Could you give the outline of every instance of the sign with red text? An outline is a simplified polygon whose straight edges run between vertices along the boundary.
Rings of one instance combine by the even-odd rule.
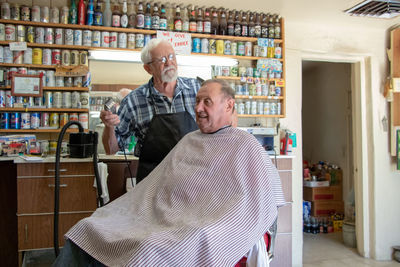
[[[157,38],[161,38],[170,42],[174,48],[176,54],[190,55],[191,53],[191,34],[187,33],[183,33],[166,31],[157,31]]]

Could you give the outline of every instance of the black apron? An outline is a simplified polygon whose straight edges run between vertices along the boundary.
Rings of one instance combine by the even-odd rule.
[[[154,115],[150,122],[149,127],[141,147],[138,168],[136,178],[137,183],[143,179],[157,166],[184,135],[198,129],[197,125],[190,114],[187,110],[183,93],[182,94],[182,100],[184,105],[185,111],[176,113],[157,114],[155,107],[155,103],[150,88],[150,95],[153,103],[151,103]]]

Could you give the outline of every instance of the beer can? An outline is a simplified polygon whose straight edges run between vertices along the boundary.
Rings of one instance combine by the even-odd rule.
[[[195,53],[200,53],[201,51],[201,43],[200,38],[193,38],[192,41],[192,52]]]
[[[113,48],[117,48],[117,44],[118,46],[117,42],[118,34],[117,32],[111,32],[109,35],[109,47]]]
[[[54,43],[59,45],[63,45],[64,43],[64,33],[62,28],[56,28],[54,34]]]
[[[43,97],[35,97],[34,100],[34,106],[41,107],[43,106]]]
[[[281,103],[279,102],[277,103],[276,104],[276,115],[281,115]]]
[[[36,27],[35,30],[35,43],[38,43],[43,44],[44,42],[45,29],[42,27]]]
[[[71,54],[70,59],[70,64],[71,66],[75,66],[79,65],[79,51],[77,50],[72,50],[70,56]]]
[[[29,107],[33,107],[34,105],[34,97],[24,97],[24,99],[23,103]]]
[[[250,100],[246,100],[245,103],[245,114],[251,114],[251,102]]]
[[[238,48],[237,48],[238,50],[237,55],[242,56],[246,55],[245,54],[245,46],[244,42],[238,42],[237,44]]]
[[[228,66],[222,66],[222,76],[225,76],[226,77],[230,75],[230,67]]]
[[[36,112],[35,113],[31,113],[30,116],[30,123],[31,129],[36,129],[40,127],[40,113]]]
[[[99,31],[94,31],[92,35],[93,35],[92,38],[92,42],[91,46],[94,47],[100,47],[101,45],[101,32]]]
[[[121,48],[127,48],[127,34],[123,32],[122,33],[118,33],[118,47]]]
[[[82,30],[76,29],[75,31],[74,29],[73,41],[74,45],[76,45],[81,46],[82,44]]]
[[[51,65],[52,63],[52,53],[51,49],[47,48],[45,48],[44,50],[43,48],[43,53],[42,64],[45,65]]]
[[[275,90],[275,95],[277,96],[281,96],[281,87],[277,87],[276,85]]]
[[[5,39],[5,24],[0,23],[0,41],[4,41]]]
[[[92,42],[92,31],[90,30],[84,30],[83,33],[83,46],[91,46]]]
[[[29,43],[34,43],[35,41],[35,27],[31,26],[28,26],[26,32],[26,41]]]
[[[48,6],[42,6],[41,9],[40,13],[41,21],[41,22],[45,23],[49,23],[50,19],[50,15],[49,8]]]
[[[0,63],[4,63],[4,50],[3,46],[0,46]],[[4,76],[4,73],[3,74]]]
[[[79,113],[79,121],[84,129],[88,129],[88,113]]]
[[[41,116],[40,125],[42,127],[49,127],[50,125],[50,114],[46,112],[42,113],[41,112]]]
[[[68,113],[61,113],[60,116],[59,121],[59,125],[61,129],[65,124],[67,124],[69,120],[68,115]]]
[[[27,48],[24,52],[23,59],[24,64],[32,64],[33,50],[32,48],[28,47]]]
[[[33,55],[32,60],[33,64],[41,65],[42,63],[42,49],[40,48],[33,48]]]
[[[261,83],[257,82],[259,83],[254,84],[256,85],[256,95],[258,96],[262,96],[262,87]]]
[[[12,4],[10,8],[10,19],[13,20],[20,20],[20,6],[17,4]]]
[[[89,93],[87,92],[81,92],[80,95],[80,106],[81,104],[80,108],[89,109]]]
[[[213,71],[214,77],[218,76],[222,76],[222,67],[220,66],[215,65],[217,66],[213,66]]]
[[[52,7],[50,10],[50,22],[53,23],[60,23],[60,14],[59,14],[60,12],[58,8],[56,7]]]
[[[272,115],[276,115],[277,113],[277,104],[273,102],[271,102],[270,105],[270,114]]]
[[[10,19],[11,15],[10,12],[10,8],[9,3],[5,2],[4,1],[1,5],[1,18],[4,19],[8,19],[6,20]]]
[[[55,79],[56,87],[64,87],[64,77],[60,76],[56,76]]]
[[[82,76],[78,76],[80,77],[74,77],[73,80],[73,86],[76,87],[82,87],[83,81],[83,80]]]
[[[24,113],[21,113],[21,129],[29,129],[31,128],[30,121],[30,113],[26,112],[22,112]]]
[[[251,101],[251,113],[249,114],[256,115],[257,113],[257,101]]]
[[[46,79],[46,71],[44,70],[38,70],[37,73],[37,75],[42,75],[42,85],[44,88],[47,84]]]
[[[46,83],[47,87],[55,87],[55,71],[53,70],[47,70],[46,73]]]
[[[61,50],[59,49],[53,49],[52,52],[51,61],[53,66],[54,65],[61,65]]]
[[[14,96],[11,95],[11,90],[6,90],[5,95],[5,106],[9,108],[14,106]]]
[[[269,115],[270,113],[270,103],[268,102],[264,102],[264,115]]]
[[[101,34],[101,47],[110,47],[110,33],[105,31],[102,31]]]
[[[0,107],[2,108],[6,107],[6,95],[5,90],[0,90]]]
[[[252,43],[250,42],[246,42],[245,45],[245,56],[252,56]]]
[[[4,46],[3,53],[4,57],[3,55],[4,63],[13,63],[13,52],[11,51],[9,46]]]
[[[236,42],[232,42],[231,45],[231,55],[235,56],[236,54],[237,56],[237,52],[238,46]]]
[[[23,64],[23,57],[24,51],[14,51],[13,54],[13,63],[16,64]]]
[[[30,7],[24,5],[24,6],[21,7],[20,14],[21,12],[20,16],[22,21],[30,21]]]
[[[127,48],[130,49],[135,49],[135,34],[131,33],[130,32],[127,36]]]
[[[80,93],[77,91],[73,91],[71,94],[71,108],[80,108]]]
[[[20,121],[21,115],[21,114],[17,112],[15,113],[10,113],[10,127],[8,128],[13,129],[20,129],[21,127]]]
[[[233,77],[237,77],[238,75],[238,66],[231,66],[230,69],[230,76]]]
[[[79,54],[79,65],[83,65],[88,66],[88,52],[86,51],[80,51]]]
[[[264,105],[263,101],[258,101],[257,106],[257,114],[262,115],[264,114]]]
[[[201,53],[204,53],[208,54],[209,50],[209,42],[207,38],[203,38],[202,40],[201,38]]]
[[[8,41],[15,41],[16,39],[16,30],[15,25],[10,24],[6,24],[8,25],[5,25],[5,40]]]
[[[26,27],[23,25],[17,25],[16,32],[17,30],[17,36],[16,41],[21,42],[25,42],[26,31]]]
[[[238,84],[235,84],[235,94],[238,95],[242,95],[242,86],[239,82]],[[243,112],[242,114],[244,114]]]
[[[224,55],[231,55],[231,41],[229,40],[225,40],[224,43]]]
[[[63,24],[68,24],[69,12],[69,8],[67,6],[63,6],[61,9],[60,19],[60,23]]]
[[[18,74],[27,74],[27,68],[23,67],[19,67],[18,70]]]
[[[53,107],[56,108],[62,108],[62,93],[57,91],[53,93]]]
[[[64,29],[64,41],[65,45],[74,45],[74,30],[72,29]]]
[[[52,155],[56,154],[57,148],[57,141],[55,140],[50,140],[49,143],[49,153],[47,154]]]
[[[10,127],[10,113],[6,112],[0,114],[1,115],[0,119],[1,117],[1,129],[9,129]]]
[[[216,54],[223,55],[224,53],[224,41],[222,40],[216,40]]]
[[[51,113],[50,116],[50,127],[57,128],[59,128],[59,114],[57,113]]]
[[[78,113],[70,113],[69,116],[69,121],[79,121],[79,118]],[[78,128],[78,126],[76,125],[71,125],[70,128]]]
[[[40,6],[35,5],[35,6],[32,7],[31,12],[31,21],[36,22],[40,22],[40,16],[41,10]]]
[[[260,57],[260,47],[258,45],[254,45],[253,48],[253,56],[256,57]]]
[[[7,78],[9,81],[11,85],[11,82],[13,75],[18,73],[18,69],[15,67],[11,68],[10,68],[8,72],[8,76]]]
[[[71,77],[65,77],[64,81],[65,87],[72,87],[73,85],[73,78]]]
[[[144,35],[142,34],[136,34],[135,37],[136,38],[135,41],[135,47],[138,48],[143,48],[144,46]]]
[[[69,66],[71,62],[71,55],[70,50],[63,50],[61,51],[62,55],[61,60],[61,64],[64,66]]]
[[[62,93],[62,107],[65,108],[71,108],[71,92],[67,91],[66,91]]]
[[[147,44],[151,39],[151,35],[149,34],[145,34],[144,37],[144,46],[148,45]]]
[[[44,39],[46,44],[54,44],[54,29],[52,28],[45,28]]]

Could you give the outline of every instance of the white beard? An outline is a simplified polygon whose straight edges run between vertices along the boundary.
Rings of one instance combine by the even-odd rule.
[[[171,82],[176,81],[178,75],[177,70],[174,66],[170,66],[166,68],[165,68],[162,73],[161,76],[162,81],[165,82]]]

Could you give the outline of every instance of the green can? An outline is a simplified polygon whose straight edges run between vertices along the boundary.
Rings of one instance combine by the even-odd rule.
[[[245,54],[245,46],[244,42],[238,42],[237,45],[237,55],[242,56],[246,55]]]
[[[246,75],[246,67],[241,66],[240,68],[239,66],[238,73],[240,77],[245,77]]]
[[[237,77],[238,75],[238,66],[231,66],[230,69],[230,76],[233,77]]]
[[[260,78],[261,75],[260,70],[261,69],[255,68],[254,67],[253,74],[255,78]]]
[[[249,84],[249,95],[251,96],[255,96],[256,94],[256,86],[253,82],[252,84]]]
[[[238,45],[236,42],[232,42],[231,45],[231,55],[237,55]]]

